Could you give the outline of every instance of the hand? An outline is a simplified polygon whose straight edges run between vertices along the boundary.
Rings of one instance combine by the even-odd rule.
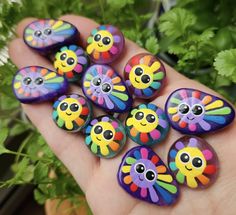
[[[23,109],[33,123],[38,129],[44,137],[51,148],[57,156],[65,165],[72,174],[86,195],[87,200],[94,214],[100,214],[105,215],[110,214],[116,215],[134,214],[136,215],[153,214],[212,214],[216,212],[218,214],[234,214],[236,210],[236,186],[235,182],[236,174],[236,169],[234,165],[236,162],[236,158],[235,154],[236,150],[235,138],[236,128],[236,120],[228,127],[218,132],[203,136],[214,148],[219,157],[220,167],[220,173],[214,185],[205,190],[192,190],[182,186],[180,198],[175,205],[167,207],[159,207],[133,198],[124,191],[118,184],[116,176],[119,165],[124,154],[127,150],[138,145],[128,139],[126,146],[119,155],[112,159],[99,159],[92,154],[84,143],[84,137],[80,134],[74,134],[68,133],[58,128],[54,123],[51,116],[52,112],[52,106],[49,102],[44,104],[30,105],[22,104]],[[22,21],[17,28],[18,37],[11,42],[9,46],[11,59],[19,68],[31,65],[43,66],[53,70],[52,64],[43,57],[34,52],[25,45],[22,38],[24,27],[35,19],[29,18]],[[152,102],[163,108],[168,95],[177,88],[186,87],[194,88],[217,95],[217,93],[195,81],[186,78],[167,65],[165,65],[167,70],[167,78],[168,82],[162,91],[160,96]],[[99,25],[91,20],[83,17],[72,15],[67,15],[60,18],[75,25],[81,33],[82,46],[85,47],[86,43],[86,39],[89,35],[91,30]],[[129,58],[138,53],[147,52],[130,41],[126,39],[126,46],[121,58],[111,65],[122,75],[124,67]],[[183,135],[172,129],[167,139],[159,145],[154,147],[154,149],[166,164],[168,150],[172,143]],[[73,87],[72,92],[81,92],[78,87]],[[97,108],[94,115],[99,115]]]

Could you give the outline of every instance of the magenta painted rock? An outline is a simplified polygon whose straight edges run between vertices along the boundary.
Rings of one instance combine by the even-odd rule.
[[[226,126],[234,120],[235,116],[235,112],[229,103],[224,100],[220,98],[198,90],[186,88],[182,88],[175,91],[168,97],[165,108],[167,116],[170,122],[172,127],[182,133],[189,134],[198,134],[205,133],[217,130]]]
[[[124,48],[125,41],[122,32],[117,28],[111,25],[102,25],[97,28],[92,30],[91,35],[88,37],[87,42],[87,52],[90,56],[91,60],[96,63],[105,64],[110,63],[117,59],[121,54]]]
[[[72,24],[62,20],[48,19],[41,19],[34,21],[27,26],[24,31],[24,40],[27,45],[31,48],[37,51],[42,54],[47,54],[52,53],[59,48],[64,45],[67,45],[77,41],[79,34],[78,30]]]
[[[122,161],[119,168],[118,175],[118,181],[121,187],[128,193],[135,198],[151,203],[162,206],[165,205],[170,205],[174,203],[177,199],[179,195],[179,190],[178,185],[168,169],[158,155],[149,148],[143,146],[139,146],[133,148],[127,152]]]
[[[66,79],[62,76],[58,75],[57,73],[45,68],[37,66],[30,66],[20,69],[15,75],[13,81],[13,91],[16,97],[20,102],[25,103],[32,103],[46,101],[54,99],[54,98],[63,94],[67,91],[68,87],[68,83]]]
[[[129,89],[131,94],[138,98],[148,99],[156,97],[160,91],[160,90],[163,86],[166,75],[166,73],[164,65],[154,56],[150,54],[144,53],[142,54],[138,54],[132,57],[127,63],[124,70],[124,74],[126,85],[127,85]]]
[[[109,66],[95,64],[87,69],[87,70],[84,74],[82,83],[83,83],[82,89],[86,97],[90,100],[96,105],[105,110],[111,112],[123,112],[127,111],[131,108],[132,102],[132,98],[131,98],[125,85],[121,78],[115,70]]]
[[[177,140],[171,147],[169,151],[168,158],[168,162],[170,169],[173,173],[179,183],[187,186],[191,188],[203,188],[207,187],[215,181],[217,174],[219,166],[218,165],[218,159],[216,154],[214,150],[207,142],[202,139],[198,137],[192,136],[184,136]]]

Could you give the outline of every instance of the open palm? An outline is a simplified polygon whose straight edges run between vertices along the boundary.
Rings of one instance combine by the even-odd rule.
[[[44,137],[51,148],[58,157],[66,166],[72,174],[86,195],[87,200],[94,214],[100,214],[104,215],[109,214],[117,215],[136,214],[209,214],[235,214],[236,208],[236,185],[235,181],[236,177],[236,168],[233,167],[236,162],[236,143],[235,139],[236,129],[236,120],[227,128],[215,133],[212,133],[204,137],[214,148],[219,157],[220,167],[220,173],[214,185],[205,190],[192,190],[181,186],[181,190],[180,198],[174,206],[161,207],[146,203],[133,198],[124,191],[118,184],[116,175],[123,155],[129,149],[137,145],[128,139],[126,146],[119,155],[112,159],[99,159],[92,154],[84,143],[84,138],[82,134],[74,134],[68,133],[58,128],[54,123],[51,116],[52,112],[52,105],[48,103],[34,105],[22,105],[25,112]],[[53,70],[52,64],[47,60],[30,49],[24,44],[22,37],[25,26],[35,19],[29,18],[22,21],[18,26],[17,31],[19,38],[14,39],[10,44],[10,55],[12,60],[19,68],[32,65],[42,66]],[[163,108],[168,95],[175,89],[183,87],[190,87],[194,88],[217,95],[217,94],[208,88],[179,74],[167,65],[166,66],[167,74],[167,83],[160,96],[152,102]],[[67,15],[60,18],[73,24],[78,28],[81,33],[81,46],[85,47],[86,43],[86,39],[89,35],[91,30],[99,25],[93,21],[83,17],[71,15]],[[122,57],[111,65],[122,75],[124,67],[129,58],[139,53],[147,52],[130,41],[126,39],[126,45]],[[154,147],[154,150],[166,163],[168,150],[174,141],[182,135],[176,131],[171,129],[167,139],[159,145]],[[77,93],[82,93],[80,88],[72,86],[71,91]],[[95,115],[100,115],[102,111],[95,109]]]

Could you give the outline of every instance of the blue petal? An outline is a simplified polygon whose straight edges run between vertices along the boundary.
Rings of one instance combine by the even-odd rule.
[[[165,190],[156,183],[155,182],[154,186],[160,194],[165,201],[166,203],[170,204],[173,200],[172,196],[169,192]]]
[[[209,116],[205,115],[203,119],[207,121],[211,121],[214,122],[218,124],[225,124],[226,120],[225,117],[221,116]]]
[[[122,110],[125,110],[126,108],[126,104],[121,101],[121,100],[116,97],[112,95],[109,95],[109,97],[113,102],[114,103],[115,103],[118,108]]]
[[[139,151],[137,149],[134,153],[134,155],[136,159],[137,160],[141,159],[141,155]]]
[[[150,88],[147,88],[143,90],[144,95],[149,96],[150,96],[154,93],[153,92]]]

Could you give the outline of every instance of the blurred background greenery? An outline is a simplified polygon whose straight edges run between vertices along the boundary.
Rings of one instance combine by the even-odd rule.
[[[34,197],[41,205],[48,199],[69,199],[76,208],[85,203],[82,192],[64,166],[52,153],[41,136],[22,114],[19,102],[14,98],[11,88],[12,78],[17,69],[8,58],[7,45],[10,40],[15,37],[15,26],[22,19],[26,17],[49,18],[57,18],[62,15],[70,13],[82,15],[95,20],[100,23],[111,24],[119,27],[127,37],[166,61],[186,76],[196,80],[219,92],[236,105],[236,9],[234,0],[178,0],[178,2],[167,0],[63,0],[0,0],[0,154],[7,154],[15,156],[12,168],[13,176],[0,184],[1,188],[21,184],[35,184]],[[18,142],[18,151],[10,150],[7,146],[9,141],[17,140],[19,136],[23,137],[23,141]]]

